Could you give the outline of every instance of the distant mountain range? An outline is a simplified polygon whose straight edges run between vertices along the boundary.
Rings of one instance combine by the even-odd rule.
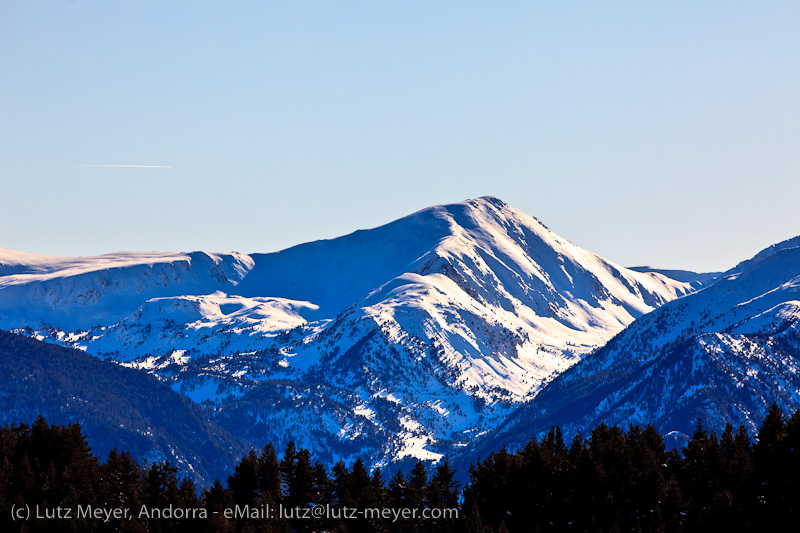
[[[665,431],[686,431],[686,420],[707,411],[715,424],[737,409],[751,409],[751,424],[762,402],[771,398],[770,372],[779,372],[788,387],[798,390],[784,361],[791,341],[792,289],[783,287],[800,271],[790,260],[797,243],[790,240],[767,250],[725,274],[621,267],[578,247],[548,230],[542,223],[495,198],[487,197],[450,205],[431,207],[386,225],[269,254],[121,253],[89,258],[57,258],[0,250],[0,326],[44,341],[74,347],[137,372],[148,373],[202,407],[209,421],[256,448],[271,440],[280,450],[290,439],[328,461],[360,457],[373,465],[395,465],[419,458],[433,460],[465,450],[475,453],[494,443],[519,442],[552,421],[575,429],[599,419],[641,421],[652,414]],[[720,373],[711,362],[685,375],[688,354],[723,354],[733,339],[741,344],[737,358],[766,364],[736,363],[743,374],[740,382],[719,381],[732,395],[716,413],[700,400]],[[756,382],[765,390],[747,401],[735,391]],[[775,341],[755,343],[758,334]],[[798,403],[790,394],[782,404]],[[662,397],[659,409],[648,407]]]

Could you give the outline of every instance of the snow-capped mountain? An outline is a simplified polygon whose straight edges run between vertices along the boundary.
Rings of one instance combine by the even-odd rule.
[[[213,411],[218,422],[257,446],[269,439],[279,447],[290,438],[326,457],[363,456],[378,464],[407,457],[434,458],[497,426],[516,405],[535,396],[545,384],[642,315],[695,289],[703,280],[678,281],[657,272],[640,272],[620,267],[557,236],[537,220],[494,198],[487,197],[450,205],[431,207],[381,227],[268,254],[114,254],[92,258],[55,258],[0,251],[0,328],[27,328],[28,335],[85,349],[88,353],[153,373],[179,391]]]
[[[94,257],[63,258],[16,252],[0,249],[0,322],[3,326],[48,324],[69,331],[118,322],[151,298],[203,294],[234,287],[254,265],[252,259],[242,254],[170,253],[123,252]]]
[[[504,445],[514,447],[525,443],[532,435],[546,431],[553,425],[559,425],[567,432],[583,431],[600,423],[641,424],[653,423],[662,433],[676,432],[690,435],[699,416],[709,428],[721,430],[727,422],[745,425],[753,433],[773,400],[787,413],[800,408],[800,244],[800,237],[770,247],[722,275],[717,282],[699,291],[669,303],[637,320],[601,348],[551,382],[536,398],[516,411],[501,428],[475,447],[483,452]]]

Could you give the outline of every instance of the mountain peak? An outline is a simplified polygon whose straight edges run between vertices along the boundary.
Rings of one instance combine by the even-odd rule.
[[[502,200],[494,196],[488,195],[487,196],[483,196],[473,199],[465,201],[468,202],[472,202],[480,204],[484,204],[493,206],[498,209],[502,210],[507,209],[512,207]]]
[[[434,457],[447,452],[448,444],[493,427],[514,405],[535,395],[543,385],[644,313],[691,290],[690,285],[656,274],[635,272],[616,265],[556,235],[535,219],[495,197],[488,196],[430,207],[381,226],[264,254],[121,254],[45,262],[48,270],[34,276],[0,275],[0,326],[29,327],[38,335],[155,374],[196,402],[214,402],[220,413],[259,447],[268,439],[279,445],[288,423],[302,447],[360,450],[373,458]]]

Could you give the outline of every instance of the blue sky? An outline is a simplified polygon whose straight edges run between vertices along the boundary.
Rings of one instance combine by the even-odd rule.
[[[3,0],[0,13],[0,248],[57,255],[87,255],[123,250],[184,250],[264,252],[379,225],[431,205],[491,194],[535,216],[565,238],[621,264],[709,270],[726,269],[764,247],[800,233],[800,2],[611,2],[207,2]],[[87,165],[165,166],[171,168],[130,168]]]

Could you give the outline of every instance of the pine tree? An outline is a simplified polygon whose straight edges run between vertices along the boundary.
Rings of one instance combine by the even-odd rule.
[[[338,507],[342,507],[351,500],[349,490],[349,471],[343,460],[339,460],[332,469],[332,504]]]
[[[149,509],[161,509],[177,505],[179,500],[179,491],[177,477],[178,468],[167,462],[157,462],[151,464],[144,475],[142,495],[142,504]],[[180,526],[181,521],[176,519],[158,519],[152,518],[146,522],[149,531],[176,531]]]
[[[748,523],[755,507],[755,498],[752,485],[753,479],[752,444],[746,428],[741,424],[735,433],[732,425],[727,423],[720,441],[722,448],[725,462],[722,477],[722,484],[730,495],[730,509],[720,519],[719,526],[732,529],[745,527]]]
[[[371,496],[371,481],[370,476],[361,459],[357,457],[350,470],[350,474],[348,478],[348,492],[351,497],[350,504],[356,507],[362,508],[366,506],[371,506],[374,502]]]
[[[138,511],[142,505],[143,473],[142,469],[129,452],[120,452],[115,448],[109,452],[107,460],[100,468],[100,474],[102,481],[102,496],[104,507],[109,508],[129,509]]]
[[[280,462],[280,468],[282,484],[282,493],[285,499],[289,497],[290,488],[294,474],[297,458],[297,453],[294,442],[290,441],[287,445],[283,457]]]
[[[785,465],[789,461],[786,419],[784,413],[774,402],[770,407],[759,430],[756,444],[753,449],[754,467],[760,490],[756,496],[759,506],[758,522],[769,528],[777,528],[788,519],[792,510],[787,499],[787,493],[790,489]]]
[[[784,448],[787,458],[784,466],[787,483],[785,496],[787,508],[790,509],[788,519],[795,524],[800,518],[800,410],[796,410],[786,424],[786,432]]]
[[[469,508],[475,502],[483,520],[490,526],[496,528],[509,516],[519,516],[521,512],[518,506],[519,496],[519,484],[513,482],[513,476],[519,472],[515,456],[511,454],[503,447],[500,451],[491,453],[484,461],[480,461],[470,468],[470,487],[465,493],[465,507]],[[549,475],[542,468],[542,476]]]
[[[623,479],[626,471],[625,440],[622,430],[616,425],[609,427],[604,422],[592,430],[589,448],[589,452],[594,464],[595,478],[593,486],[596,497],[591,508],[593,519],[603,531],[609,531],[616,527],[621,527],[622,513],[627,512],[629,504],[623,491]]]
[[[665,526],[660,506],[666,495],[666,481],[663,465],[666,461],[665,447],[662,438],[652,425],[647,425],[643,431],[637,424],[629,428],[625,436],[624,467],[622,492],[626,507],[620,517],[626,529],[652,531],[664,530]]]
[[[290,507],[307,507],[315,503],[314,475],[312,469],[310,453],[307,449],[301,449],[297,454],[293,474],[289,481],[289,492],[286,501]]]
[[[234,499],[235,504],[241,506],[250,506],[254,505],[258,496],[259,483],[258,468],[258,457],[253,449],[243,458],[235,468],[234,473],[228,477],[228,486]]]
[[[554,474],[551,470],[552,462],[550,456],[545,457],[537,439],[534,437],[519,451],[512,467],[517,472],[515,477],[519,480],[509,489],[519,503],[515,505],[515,520],[529,524],[533,527],[541,523],[549,523],[551,510],[548,502],[553,487],[550,477]],[[583,439],[578,436],[573,442],[573,448],[577,441]],[[570,455],[578,450],[571,448]]]
[[[327,469],[324,464],[316,461],[313,468],[314,488],[315,493],[313,501],[329,503],[332,501],[332,485]]]
[[[373,472],[370,478],[370,491],[372,494],[372,502],[374,507],[386,507],[388,498],[386,484],[383,478],[382,470],[378,467]]]
[[[426,497],[427,501],[427,507],[432,510],[436,509],[440,511],[456,508],[458,504],[458,498],[459,484],[454,480],[455,472],[450,466],[446,459],[437,465],[436,470],[429,483]],[[430,521],[426,525],[429,531],[451,532],[456,530],[456,525],[453,520],[446,519],[442,519]]]
[[[262,505],[276,503],[281,500],[282,495],[281,490],[281,473],[279,463],[275,449],[270,442],[264,448],[258,458],[257,465],[257,485],[259,497],[258,501]]]
[[[692,438],[684,449],[684,467],[683,492],[689,506],[686,521],[687,527],[693,529],[704,529],[710,527],[723,514],[729,510],[731,502],[725,495],[721,484],[724,468],[724,453],[715,433],[708,434],[703,427],[702,420],[698,418],[697,426]]]
[[[399,469],[390,480],[387,490],[387,507],[396,512],[400,512],[404,509],[409,508],[407,494],[407,483],[404,474]],[[405,521],[401,519],[393,522],[388,525],[389,531],[396,532],[405,531]]]
[[[234,508],[235,504],[233,496],[229,490],[223,486],[221,482],[217,479],[211,487],[203,490],[201,495],[201,499],[203,506],[208,512],[208,526],[207,530],[215,532],[226,533],[235,531],[236,527],[235,520],[225,517],[225,510]]]
[[[372,492],[372,484],[369,474],[360,458],[358,458],[353,464],[347,479],[347,488],[346,493],[349,497],[345,501],[345,507],[362,510],[369,508],[377,508],[378,504]],[[363,516],[360,516],[354,520],[349,520],[346,522],[349,532],[358,533],[373,531],[377,529],[377,521],[371,522]]]
[[[421,517],[425,504],[425,497],[427,490],[427,472],[424,463],[419,459],[408,475],[407,484],[406,499],[408,508],[412,510],[416,510],[416,516]],[[424,531],[421,518],[416,518],[411,520],[411,531]]]

